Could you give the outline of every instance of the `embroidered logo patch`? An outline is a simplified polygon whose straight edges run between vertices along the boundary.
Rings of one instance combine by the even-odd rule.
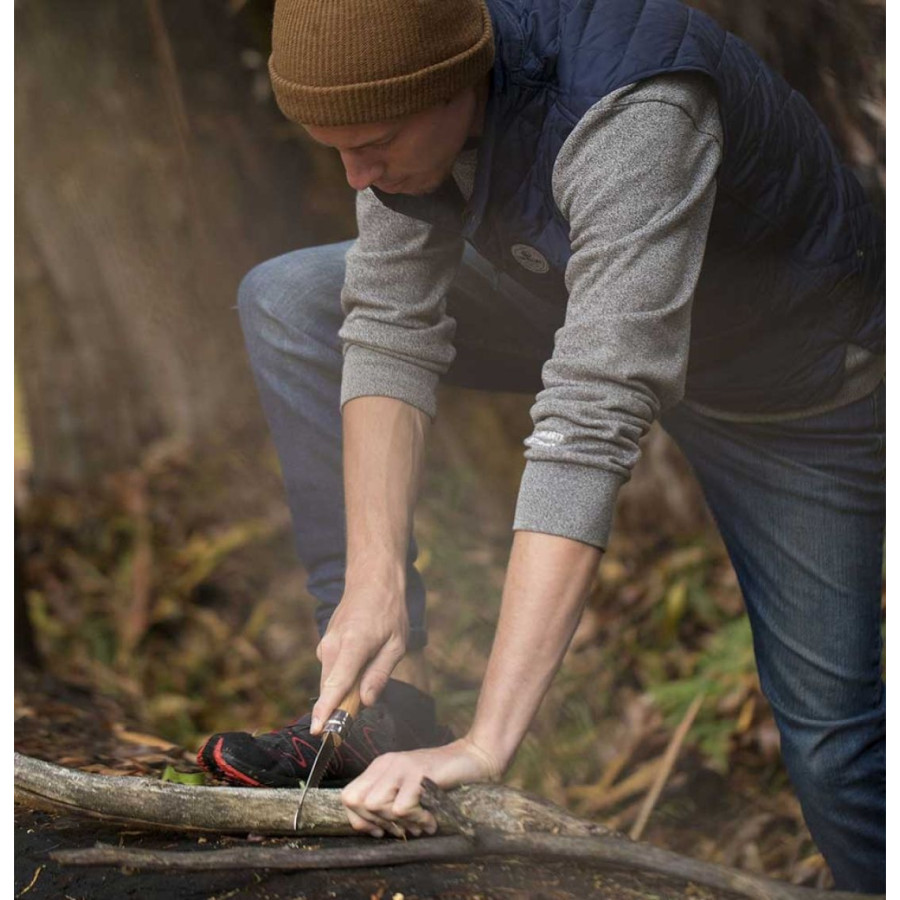
[[[537,249],[525,244],[520,243],[511,246],[511,252],[516,261],[522,266],[528,270],[535,273],[542,274],[548,272],[550,267],[546,258]]]
[[[535,431],[523,441],[527,447],[551,447],[556,446],[564,442],[566,436],[562,433],[557,431],[540,429]]]

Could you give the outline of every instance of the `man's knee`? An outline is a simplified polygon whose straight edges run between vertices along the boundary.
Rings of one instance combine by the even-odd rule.
[[[330,319],[333,327],[340,321],[340,294],[343,281],[343,253],[332,247],[315,247],[289,253],[266,261],[256,266],[245,275],[238,288],[238,308],[243,329],[248,338],[259,337],[265,339],[286,330],[296,333],[304,333],[313,325],[321,326]]]
[[[799,727],[780,722],[782,742],[782,754],[791,777],[801,796],[811,791],[820,796],[836,797],[845,789],[865,784],[872,785],[884,777],[885,719],[882,711],[874,709],[851,719],[836,721],[804,721]]]
[[[242,321],[251,318],[264,308],[267,298],[271,296],[271,289],[277,281],[277,273],[273,271],[273,264],[278,260],[268,260],[253,267],[243,278],[238,287],[238,309],[241,315]]]

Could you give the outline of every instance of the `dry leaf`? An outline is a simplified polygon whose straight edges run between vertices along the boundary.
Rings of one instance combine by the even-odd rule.
[[[168,751],[174,749],[179,749],[173,743],[153,735],[127,730],[119,723],[113,723],[112,728],[113,733],[118,739],[129,743]]]

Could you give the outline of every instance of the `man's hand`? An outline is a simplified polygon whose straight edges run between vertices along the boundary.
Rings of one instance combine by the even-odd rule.
[[[360,678],[360,698],[364,705],[371,706],[384,688],[394,668],[405,653],[409,628],[404,589],[401,583],[394,587],[377,588],[373,586],[346,592],[330,621],[328,628],[317,648],[317,656],[322,665],[320,695],[312,711],[311,734],[318,734],[329,716]]]
[[[420,805],[422,779],[427,776],[440,787],[448,789],[463,783],[497,782],[502,774],[502,767],[494,755],[477,745],[467,736],[447,745],[403,753],[389,753],[376,758],[366,770],[342,791],[342,800],[354,829],[380,837],[386,832],[399,836],[406,832],[418,837],[422,833],[434,834],[437,828],[435,817]]]
[[[421,475],[428,416],[412,406],[390,397],[364,396],[348,401],[343,408],[344,451],[343,456],[347,533],[347,562],[344,594],[316,651],[322,666],[321,694],[312,712],[311,732],[318,735],[327,719],[361,675],[360,696],[363,705],[372,706],[405,651],[410,627],[405,602],[407,561],[415,500]]]
[[[473,724],[468,736],[446,746],[378,757],[361,776],[345,788],[341,795],[353,828],[378,836],[386,832],[398,834],[398,826],[415,835],[435,830],[434,817],[420,806],[421,780],[426,775],[441,787],[449,788],[465,782],[497,781],[511,761],[564,654],[576,625],[601,555],[600,549],[561,537],[520,531],[515,536],[505,583],[498,628]]]
[[[344,469],[347,534],[347,562],[344,594],[316,651],[322,666],[320,696],[312,711],[311,733],[320,734],[323,724],[360,677],[360,700],[371,707],[384,687],[395,666],[405,654],[409,630],[408,614],[405,603],[406,569],[414,504],[421,475],[428,416],[410,405],[390,397],[366,396],[352,399],[343,407]]]

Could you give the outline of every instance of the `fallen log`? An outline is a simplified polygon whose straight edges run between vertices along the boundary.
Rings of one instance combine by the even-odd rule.
[[[863,895],[820,891],[791,885],[690,858],[629,839],[571,815],[549,803],[505,787],[470,784],[450,791],[448,808],[434,807],[441,832],[459,832],[461,816],[474,826],[473,836],[454,835],[405,841],[375,840],[370,847],[306,849],[291,847],[248,847],[209,851],[161,851],[102,846],[84,850],[57,851],[51,857],[66,864],[122,866],[134,869],[200,870],[349,868],[433,861],[446,863],[496,855],[577,861],[605,868],[651,873],[756,900],[850,900]],[[44,809],[76,811],[99,818],[147,827],[226,833],[317,836],[354,835],[336,790],[309,790],[298,830],[292,828],[299,791],[288,789],[220,788],[176,785],[146,778],[92,775],[15,754],[15,794],[17,802]]]
[[[340,799],[338,789],[312,789],[306,794],[301,821],[293,828],[300,791],[293,789],[185,786],[143,777],[93,775],[15,753],[14,776],[15,800],[32,808],[77,811],[99,819],[154,828],[234,834],[253,833],[276,836],[327,836],[355,835]],[[507,833],[542,831],[560,834],[585,835],[609,833],[604,827],[583,821],[547,801],[506,787],[491,785],[468,785],[453,791],[454,801],[463,815],[477,827]],[[455,833],[459,830],[450,816],[439,810],[436,817],[441,831]]]

